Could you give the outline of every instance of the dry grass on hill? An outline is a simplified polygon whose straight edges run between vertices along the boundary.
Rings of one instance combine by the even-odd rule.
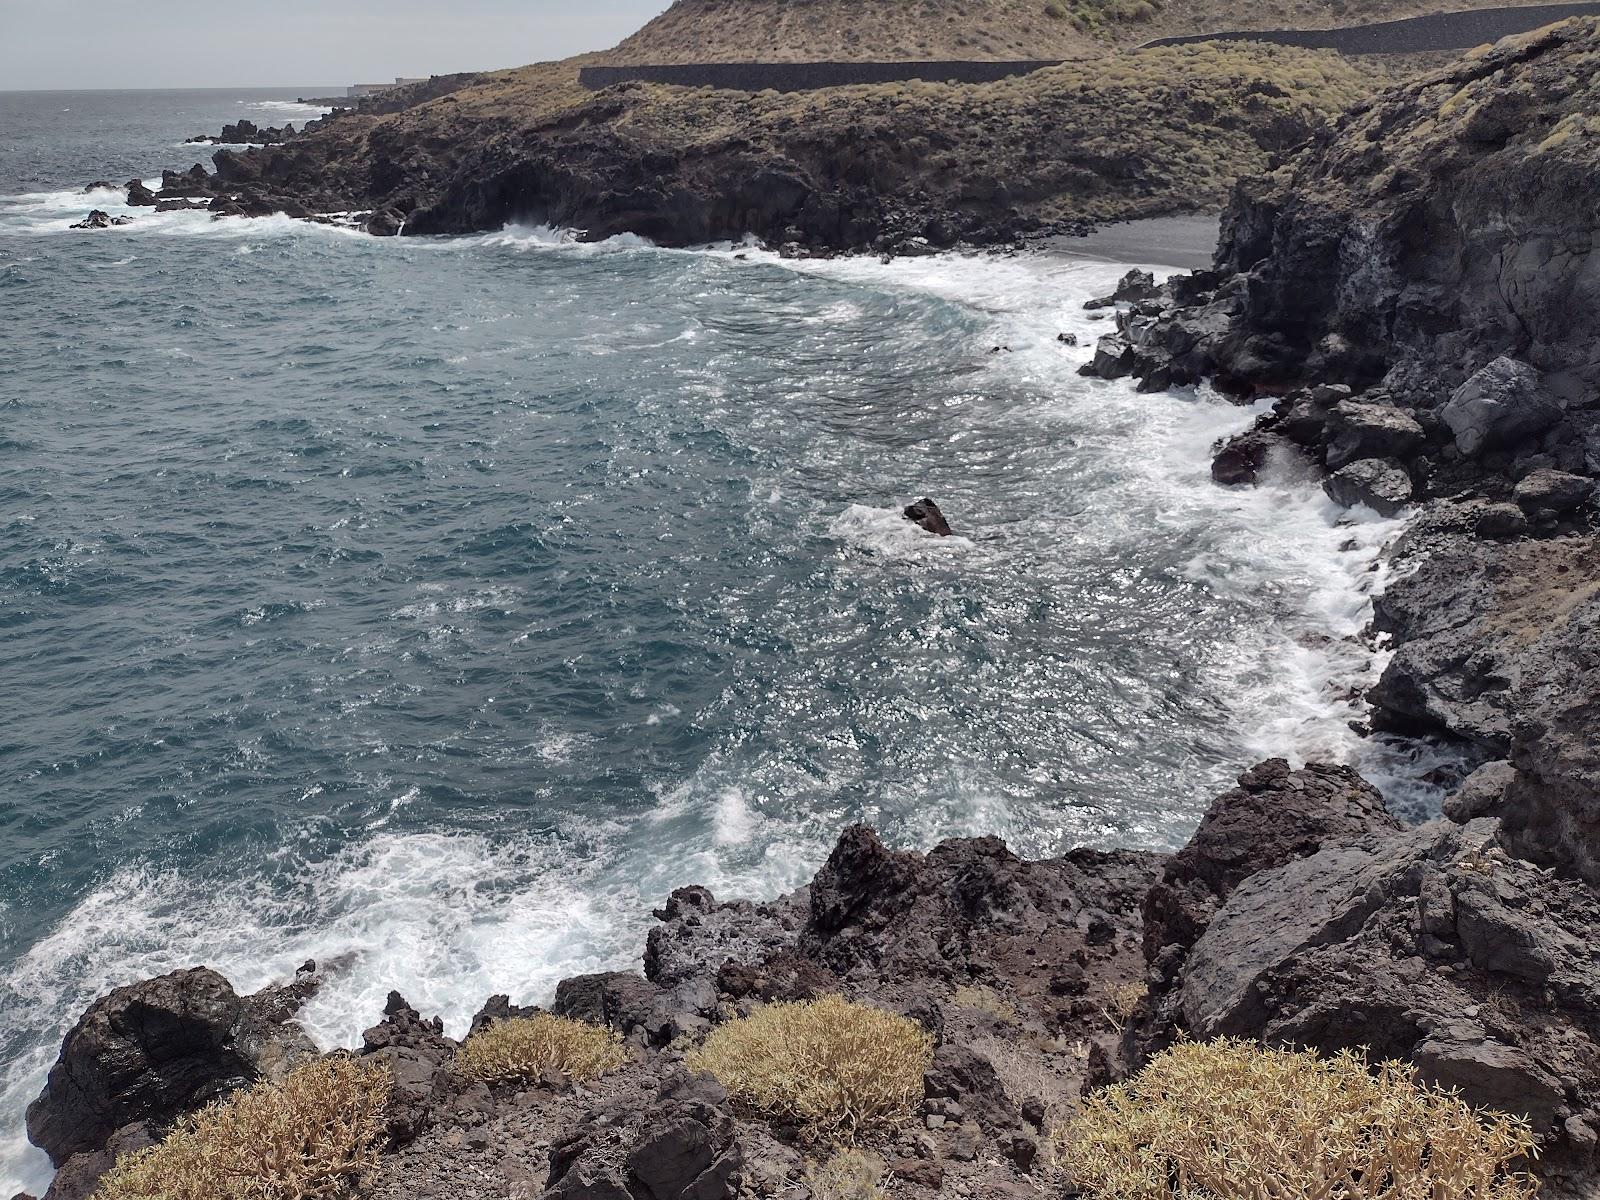
[[[1153,38],[1234,29],[1321,28],[1374,22],[1447,11],[1498,6],[1525,0],[1082,0],[677,0],[671,8],[599,58],[607,62],[651,63],[959,59],[1061,59],[1099,55],[1110,45],[1137,45]]]

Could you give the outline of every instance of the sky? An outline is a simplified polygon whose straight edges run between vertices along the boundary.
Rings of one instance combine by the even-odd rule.
[[[668,6],[669,0],[296,0],[245,5],[227,0],[0,0],[0,90],[215,87],[343,87],[358,82],[514,66],[609,47]]]

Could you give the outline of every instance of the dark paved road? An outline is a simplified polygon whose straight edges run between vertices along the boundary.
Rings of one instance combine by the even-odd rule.
[[[1145,46],[1179,45],[1222,40],[1247,40],[1320,49],[1332,49],[1347,54],[1413,53],[1467,49],[1575,16],[1600,16],[1600,2],[1579,2],[1452,12],[1360,26],[1320,30],[1234,31],[1156,39]]]

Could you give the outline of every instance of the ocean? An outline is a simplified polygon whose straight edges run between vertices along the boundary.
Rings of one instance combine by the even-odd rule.
[[[1081,308],[1129,267],[1060,253],[790,262],[749,246],[666,252],[632,238],[586,245],[557,230],[521,228],[457,239],[378,239],[313,224],[137,210],[126,228],[69,232],[91,207],[124,212],[118,193],[82,191],[206,159],[182,139],[244,117],[271,125],[316,115],[286,93],[0,93],[0,1002],[0,1196],[47,1181],[48,1163],[25,1143],[21,1118],[71,1022],[110,986],[200,962],[255,990],[313,957],[334,969],[305,1021],[324,1045],[353,1043],[393,987],[457,1032],[490,992],[536,1004],[567,974],[638,965],[650,911],[677,885],[765,897],[807,881],[845,823],[868,820],[899,846],[992,832],[1028,856],[1085,846],[1172,849],[1238,771],[1272,753],[1359,763],[1409,812],[1428,809],[1433,747],[1358,738],[1350,698],[1383,662],[1359,637],[1399,522],[1342,512],[1290,471],[1257,489],[1223,490],[1209,480],[1210,446],[1256,415],[1204,391],[1149,395],[1075,374],[1104,324]],[[934,496],[959,534],[938,540],[901,519],[901,507]]]

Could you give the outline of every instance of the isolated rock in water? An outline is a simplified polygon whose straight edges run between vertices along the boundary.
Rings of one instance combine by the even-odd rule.
[[[102,210],[92,210],[84,220],[69,226],[75,230],[100,229],[111,227],[112,222],[111,216]]]
[[[1559,421],[1563,413],[1562,404],[1545,389],[1536,370],[1524,362],[1502,355],[1472,376],[1454,392],[1439,414],[1452,431],[1462,453],[1471,457],[1546,430]]]
[[[1228,439],[1216,450],[1211,467],[1212,478],[1217,483],[1229,486],[1256,483],[1262,470],[1274,448],[1284,444],[1274,433],[1258,429],[1251,429]]]
[[[131,207],[154,207],[157,203],[159,198],[141,180],[135,179],[128,182],[127,204]]]
[[[112,183],[104,180],[99,180],[84,186],[84,193],[88,194],[98,190],[114,190],[116,186]]]
[[[238,996],[225,978],[208,968],[194,968],[119,988],[94,1003],[68,1034],[42,1093],[28,1108],[28,1137],[59,1166],[74,1154],[100,1151],[115,1131],[136,1122],[150,1122],[159,1129],[210,1100],[262,1076],[264,1063],[286,1061],[313,1048],[300,1030],[286,1023],[299,1003],[271,988],[262,1001]]]
[[[1410,476],[1400,463],[1392,459],[1369,459],[1358,460],[1338,470],[1324,482],[1324,490],[1336,502],[1346,507],[1363,504],[1383,516],[1394,516],[1412,499],[1413,486]]]
[[[927,531],[940,536],[950,536],[953,532],[936,503],[929,497],[905,507],[904,516]]]

